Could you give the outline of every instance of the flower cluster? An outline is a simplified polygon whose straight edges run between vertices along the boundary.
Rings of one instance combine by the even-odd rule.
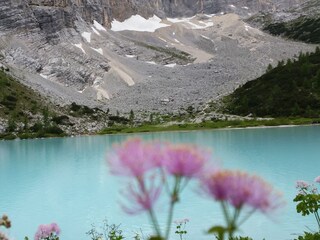
[[[118,175],[122,175],[132,177],[137,180],[138,187],[134,188],[132,183],[130,183],[127,192],[134,202],[139,207],[132,211],[125,207],[126,212],[133,213],[137,213],[144,210],[150,210],[160,195],[161,187],[168,175],[178,177],[192,178],[200,174],[202,171],[205,164],[209,158],[209,153],[193,145],[183,144],[174,145],[169,143],[151,142],[143,142],[141,139],[136,138],[125,141],[120,145],[115,145],[112,153],[108,156],[108,161],[111,173]],[[148,188],[147,183],[149,178],[151,183]],[[155,183],[157,179],[161,179],[157,184]]]
[[[189,219],[187,218],[182,219],[176,220],[173,222],[177,225],[185,224],[189,222]]]
[[[39,226],[34,238],[36,240],[58,240],[59,238],[60,230],[59,226],[55,223],[50,223],[52,224],[42,225]]]
[[[320,233],[320,216],[319,212],[320,208],[320,196],[319,192],[317,188],[314,184],[310,184],[305,181],[301,180],[296,182],[296,187],[298,191],[298,193],[294,199],[293,201],[297,203],[296,209],[298,213],[301,213],[303,217],[310,214],[314,214],[318,227]],[[320,183],[320,176],[319,176],[314,179],[315,184],[316,183]]]
[[[156,142],[145,142],[140,139],[137,138],[126,141],[119,145],[115,145],[112,152],[109,154],[108,161],[111,173],[118,175],[130,176],[135,181],[130,181],[127,190],[123,193],[126,199],[130,201],[133,206],[131,208],[123,206],[124,210],[128,213],[133,214],[143,211],[147,211],[151,218],[158,238],[162,236],[156,217],[153,210],[155,204],[159,197],[162,190],[162,186],[166,186],[166,190],[169,197],[170,208],[168,216],[168,221],[167,230],[165,234],[165,239],[168,239],[173,213],[173,207],[179,200],[179,195],[190,179],[199,176],[203,170],[205,165],[209,158],[209,153],[193,145],[183,144],[175,144]],[[173,177],[174,181],[168,181],[168,177]],[[169,182],[174,184],[170,186]]]
[[[163,165],[166,170],[170,175],[177,176],[182,176],[187,178],[191,178],[196,176],[202,173],[203,168],[205,164],[209,158],[209,153],[193,145],[189,145],[185,144],[175,145],[167,144],[164,152],[163,159]]]
[[[115,145],[112,152],[108,158],[108,162],[110,167],[111,173],[118,175],[141,178],[147,171],[157,166],[158,164],[157,157],[155,153],[161,153],[161,144],[153,144],[145,143],[140,139],[132,139],[125,142],[120,145]]]
[[[227,227],[213,227],[212,233],[217,232],[219,239],[224,239],[225,234],[229,234],[229,238],[232,238],[232,233],[238,229],[236,228],[248,218],[246,217],[239,221],[240,212],[243,207],[250,207],[253,211],[257,210],[266,213],[276,209],[282,204],[280,195],[274,191],[272,187],[260,178],[256,176],[252,176],[242,172],[222,170],[216,167],[209,167],[207,163],[209,162],[210,156],[209,152],[194,145],[186,144],[176,144],[156,142],[145,142],[140,139],[130,139],[119,145],[115,145],[112,152],[109,156],[108,161],[111,173],[118,175],[122,175],[132,177],[127,190],[124,193],[125,197],[134,205],[130,208],[124,207],[125,211],[132,214],[147,210],[157,235],[155,239],[163,239],[168,240],[172,221],[174,205],[179,201],[180,194],[191,178],[195,178],[200,180],[201,184],[200,188],[210,197],[222,203],[224,214],[227,221]],[[169,197],[169,207],[166,232],[162,235],[154,210],[155,204],[159,197],[162,190],[162,186],[165,186],[166,193]],[[181,237],[185,232],[181,230],[182,223],[179,223],[179,229],[176,233]],[[227,205],[233,206],[234,212],[231,213],[231,209]],[[304,187],[305,183],[299,183]],[[167,178],[173,179],[172,181]]]
[[[279,200],[279,194],[274,191],[271,186],[264,181],[260,178],[256,176],[252,176],[242,172],[238,171],[221,170],[208,175],[203,178],[201,186],[205,193],[211,197],[218,201],[224,201],[236,208],[242,208],[243,206],[247,206],[260,211],[265,212],[272,210],[278,207],[280,203]]]
[[[311,184],[303,180],[298,180],[296,183],[296,187],[298,191],[298,194],[302,195],[311,194],[317,194],[318,192],[318,191],[317,187],[313,184]],[[315,178],[314,182],[319,183],[320,183],[320,176],[316,178]]]

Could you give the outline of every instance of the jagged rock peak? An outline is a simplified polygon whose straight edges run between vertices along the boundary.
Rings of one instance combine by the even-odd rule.
[[[81,18],[87,22],[91,22],[95,20],[106,26],[110,26],[111,20],[116,19],[122,21],[134,14],[138,14],[147,17],[151,16],[155,14],[161,17],[169,16],[172,17],[193,15],[197,13],[202,13],[235,12],[241,15],[249,15],[258,11],[271,10],[275,10],[278,8],[288,7],[307,1],[305,0],[244,0],[240,1],[236,0],[0,0],[0,30],[24,29],[29,30],[37,27],[44,30],[49,34],[60,30],[65,27],[73,27],[74,21]]]

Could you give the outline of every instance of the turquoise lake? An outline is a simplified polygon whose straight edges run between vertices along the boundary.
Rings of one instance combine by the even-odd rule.
[[[131,216],[124,213],[118,203],[124,199],[119,192],[125,187],[125,179],[112,176],[109,173],[105,158],[113,143],[120,142],[130,137],[138,136],[144,139],[159,139],[178,143],[183,142],[192,143],[211,148],[213,161],[220,161],[224,168],[239,169],[259,175],[269,182],[273,184],[275,188],[282,192],[286,201],[286,206],[280,211],[275,214],[266,216],[258,213],[242,225],[240,235],[252,237],[256,240],[280,240],[293,239],[309,229],[317,230],[315,221],[313,216],[303,217],[296,213],[295,205],[292,201],[296,193],[295,184],[297,180],[313,181],[315,177],[320,175],[320,126],[303,126],[299,127],[289,127],[225,130],[157,133],[130,135],[86,136],[82,137],[13,141],[0,141],[0,180],[1,184],[0,207],[0,214],[6,213],[12,221],[12,227],[9,232],[12,239],[21,240],[27,235],[32,239],[39,224],[57,222],[62,229],[61,240],[81,240],[90,239],[86,234],[93,224],[99,226],[105,218],[111,223],[120,224],[128,239],[141,229],[146,235],[151,232],[147,216],[143,214]],[[223,222],[219,205],[211,200],[199,195],[197,184],[192,182],[182,194],[181,200],[176,209],[174,219],[187,218],[191,220],[187,225],[188,234],[186,239],[193,240],[214,239],[204,233],[210,226]],[[164,214],[166,206],[162,200],[158,204],[158,212],[162,225],[165,221]],[[171,234],[171,240],[179,239],[177,235]]]

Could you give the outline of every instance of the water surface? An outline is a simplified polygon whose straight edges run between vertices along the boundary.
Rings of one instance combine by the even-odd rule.
[[[107,136],[97,136],[0,142],[0,180],[1,184],[0,207],[0,214],[5,213],[9,215],[13,225],[9,233],[15,239],[22,239],[26,235],[32,238],[39,223],[57,222],[62,229],[61,239],[72,240],[90,239],[84,234],[89,230],[92,223],[99,225],[105,218],[111,223],[121,224],[121,228],[126,230],[128,239],[141,229],[147,234],[150,230],[146,215],[129,216],[124,213],[119,205],[119,201],[123,200],[118,191],[124,187],[124,180],[110,175],[105,160],[105,156],[113,143],[120,142],[126,139],[129,135],[111,135]],[[213,158],[222,162],[224,167],[243,170],[260,175],[272,184],[283,193],[287,203],[286,207],[276,215],[266,216],[257,214],[243,225],[240,234],[250,236],[256,240],[263,239],[294,239],[296,234],[301,233],[309,228],[316,231],[316,226],[313,216],[307,217],[302,217],[295,212],[295,205],[292,201],[296,192],[294,185],[297,180],[303,179],[311,181],[320,174],[320,126],[303,126],[296,127],[222,130],[209,131],[177,132],[139,134],[130,136],[139,136],[145,139],[160,139],[178,143],[182,142],[193,143],[213,149]],[[177,208],[174,219],[189,218],[187,239],[192,240],[212,239],[203,232],[215,223],[222,223],[221,213],[218,205],[209,199],[199,196],[196,184],[191,184],[182,195],[182,201]],[[166,206],[162,200],[158,205],[161,224],[165,221],[164,214]],[[172,235],[172,239],[180,239],[176,236]]]

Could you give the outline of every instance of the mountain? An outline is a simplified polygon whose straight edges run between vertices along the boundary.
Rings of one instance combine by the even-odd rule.
[[[320,6],[318,0],[310,0],[299,5],[295,5],[289,9],[285,9],[281,11],[273,12],[269,12],[259,13],[253,16],[249,20],[249,22],[274,35],[279,36],[285,37],[291,39],[308,43],[313,43],[320,44]]]
[[[224,107],[226,112],[243,116],[250,115],[261,117],[320,117],[320,48],[318,47],[314,53],[300,54],[295,60],[288,60],[286,64],[279,62],[278,66],[273,69],[270,67],[268,72],[257,79],[248,82],[234,91],[232,94],[224,98]]]
[[[105,110],[128,112],[132,109],[136,112],[152,111],[157,112],[176,112],[183,111],[191,105],[197,108],[203,105],[211,99],[232,91],[238,86],[262,74],[270,63],[274,64],[280,60],[292,57],[299,51],[305,52],[314,50],[315,46],[283,40],[265,33],[245,22],[244,19],[260,11],[268,11],[273,12],[304,1],[294,0],[246,0],[242,1],[228,0],[101,0],[0,0],[0,63],[9,69],[9,74],[21,82],[45,96],[49,96],[53,104],[64,105],[75,103]]]
[[[49,33],[53,33],[59,31],[64,27],[71,28],[75,26],[74,21],[81,19],[90,23],[95,20],[105,26],[110,26],[112,20],[115,19],[122,21],[133,15],[138,14],[146,18],[156,14],[162,17],[192,16],[198,13],[207,13],[230,12],[230,11],[243,14],[291,6],[305,1],[301,0],[254,0],[256,1],[248,0],[241,1],[233,0],[135,0],[25,0],[21,1],[15,0],[0,0],[1,11],[0,14],[2,21],[1,27],[11,30],[24,27],[25,31],[39,27]]]
[[[120,119],[98,109],[91,109],[85,106],[81,106],[74,103],[69,106],[62,107],[51,103],[50,99],[45,97],[15,80],[7,74],[8,69],[1,66],[0,69],[0,139],[28,138],[61,136],[96,132],[110,124],[110,119],[121,120],[127,120],[123,118]]]

